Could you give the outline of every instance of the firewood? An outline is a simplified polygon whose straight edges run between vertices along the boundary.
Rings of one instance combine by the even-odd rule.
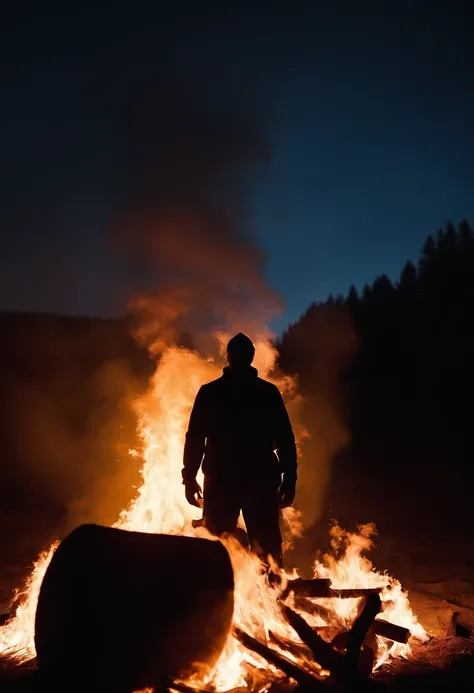
[[[284,615],[303,641],[309,646],[319,664],[331,672],[332,677],[340,684],[344,685],[348,683],[356,690],[372,691],[377,689],[376,683],[366,678],[372,671],[375,653],[363,652],[355,677],[347,670],[345,658],[317,634],[301,616],[288,607],[282,607]]]
[[[339,620],[336,614],[324,606],[312,601],[306,597],[295,594],[294,599],[294,604],[297,609],[305,612],[310,615],[319,617],[328,623]]]
[[[372,673],[376,659],[376,648],[369,646],[364,643],[361,649],[357,665],[357,672],[359,676],[366,679],[370,677]]]
[[[300,578],[288,581],[287,586],[280,598],[285,599],[291,593],[311,598],[357,598],[366,597],[373,593],[380,593],[385,586],[373,588],[353,588],[341,589],[331,588],[331,579],[305,579]]]
[[[167,683],[166,689],[169,691],[176,691],[179,693],[215,693],[215,687],[199,687],[191,686],[179,680],[173,680]],[[248,689],[245,685],[240,687],[236,687],[223,692],[224,693],[247,693]],[[155,688],[154,693],[159,693]]]
[[[234,627],[234,637],[245,647],[258,655],[280,670],[299,684],[305,688],[322,690],[325,685],[322,678],[317,678],[316,675],[311,674],[301,667],[295,664],[282,655],[271,649],[242,630],[238,627]]]
[[[287,677],[283,677],[272,682],[268,689],[268,683],[266,682],[256,690],[256,693],[295,693],[295,691],[300,691],[304,690],[300,687],[295,687],[293,681]],[[243,693],[248,693],[248,689],[242,692]]]
[[[373,624],[376,616],[380,612],[382,604],[379,594],[373,593],[367,597],[365,604],[360,614],[356,619],[349,632],[346,652],[344,656],[344,667],[347,674],[351,677],[357,676],[358,672],[358,663],[362,645],[366,637],[369,630]]]
[[[174,680],[168,684],[167,689],[169,690],[176,691],[179,693],[213,693],[213,688],[197,688],[188,685],[180,681]],[[230,691],[229,691],[225,693],[230,693]]]
[[[376,619],[370,628],[367,636],[364,642],[364,646],[368,646],[370,641],[376,636],[382,637],[395,642],[406,644],[411,636],[411,632],[407,628],[382,620]],[[345,631],[337,634],[332,641],[332,646],[340,652],[345,652],[348,642],[349,631]]]
[[[326,597],[330,596],[331,579],[308,579],[298,578],[293,580],[289,580],[286,588],[280,598],[285,599],[291,592],[309,597]]]
[[[344,654],[346,650],[347,646],[348,638],[349,631],[344,631],[339,633],[332,639],[331,643],[332,647],[342,654]]]
[[[370,629],[363,643],[358,660],[357,667],[359,685],[362,683],[374,682],[370,677],[373,671],[377,659],[378,645],[377,638]],[[374,690],[377,688],[375,685]]]
[[[304,643],[309,647],[313,654],[317,663],[325,669],[333,673],[337,674],[342,671],[343,665],[343,659],[341,655],[333,649],[331,645],[322,639],[300,615],[286,605],[282,605],[282,612],[285,618],[298,634]]]
[[[374,594],[379,595],[384,588],[385,587],[378,587],[376,588],[367,588],[335,589],[331,589],[330,597],[344,599],[357,598],[361,598],[368,597]]]
[[[411,633],[409,629],[392,623],[382,619],[376,619],[370,629],[370,633],[398,643],[406,644],[411,636]]]
[[[286,650],[295,656],[300,657],[307,657],[312,654],[310,649],[305,644],[301,643],[297,643],[278,636],[269,629],[268,635],[269,639],[281,649]]]

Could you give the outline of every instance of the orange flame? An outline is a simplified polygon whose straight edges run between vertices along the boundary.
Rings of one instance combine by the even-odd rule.
[[[143,445],[142,484],[135,499],[122,512],[115,526],[127,530],[188,535],[207,535],[204,529],[193,529],[192,522],[201,513],[186,503],[180,476],[184,438],[191,408],[197,391],[201,385],[219,375],[221,364],[184,349],[172,346],[162,356],[147,393],[136,405],[139,419],[139,432]],[[259,639],[267,640],[269,630],[289,640],[301,642],[281,615],[278,603],[278,591],[269,585],[257,558],[242,548],[236,540],[225,540],[235,572],[235,624]],[[14,616],[0,631],[0,652],[24,660],[34,657],[34,615],[41,581],[56,547],[55,543],[50,549],[39,557],[23,590],[16,595],[17,606]],[[329,557],[315,564],[315,576],[331,578],[335,587],[365,587],[386,584],[388,577],[373,571],[371,563],[361,556],[361,551],[370,546],[369,530],[363,527],[360,535],[348,535],[336,527],[333,531],[333,541],[346,543],[345,553],[339,561]],[[245,649],[230,635],[227,644],[216,667],[205,679],[219,691],[244,686],[251,688],[256,666],[267,681],[277,678],[277,672],[265,662]],[[398,624],[408,626],[417,637],[424,637],[424,631],[411,611],[407,597],[396,580],[389,578],[390,586],[381,595],[388,608],[383,616]],[[264,336],[256,341],[256,366],[265,378],[275,363],[275,352]],[[328,606],[344,624],[348,624],[357,612],[357,600],[331,600]],[[302,533],[297,511],[287,510],[285,520],[294,535]],[[390,649],[380,642],[378,664],[390,655],[404,654],[407,647],[394,646]],[[292,381],[286,377],[276,383],[287,397],[295,394]],[[223,334],[220,342],[226,343]]]
[[[408,596],[403,590],[399,581],[385,573],[383,574],[375,571],[370,560],[361,554],[373,547],[372,537],[376,532],[375,525],[369,524],[359,526],[358,533],[349,533],[336,524],[330,530],[333,553],[325,556],[315,562],[314,569],[315,577],[331,579],[331,585],[334,589],[355,588],[372,588],[383,587],[381,594],[383,609],[381,616],[392,623],[408,628],[414,637],[423,640],[427,638],[425,631],[410,608]],[[335,614],[347,629],[357,614],[359,599],[333,599],[319,602],[334,610]],[[378,637],[377,667],[386,661],[389,656],[408,656],[411,646],[392,643]]]

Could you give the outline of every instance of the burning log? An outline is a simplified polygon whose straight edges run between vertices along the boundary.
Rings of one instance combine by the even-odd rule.
[[[308,579],[298,578],[293,580],[289,580],[286,588],[280,598],[284,599],[292,592],[299,595],[315,598],[319,597],[321,598],[330,596],[331,583],[331,579]]]
[[[379,594],[374,593],[367,597],[365,604],[360,614],[356,619],[349,632],[346,652],[344,656],[344,668],[347,674],[351,677],[356,677],[358,673],[358,664],[362,646],[370,628],[373,624],[376,616],[380,612],[382,604]]]
[[[324,685],[323,681],[292,662],[282,655],[273,650],[249,635],[237,627],[234,627],[234,635],[239,642],[247,648],[260,656],[305,688],[314,690]]]
[[[406,644],[411,636],[411,631],[406,628],[381,619],[376,619],[368,632],[368,636],[372,637],[377,636],[402,644]],[[347,647],[349,632],[344,632],[337,635],[332,642],[333,646],[340,651],[345,651]]]
[[[327,579],[305,579],[299,578],[297,579],[288,581],[287,587],[281,596],[283,600],[291,593],[311,598],[356,598],[367,597],[374,593],[379,593],[383,590],[385,586],[373,588],[335,589],[331,588],[331,580]]]
[[[39,669],[61,690],[67,690],[72,680],[78,689],[88,690],[93,682],[94,689],[104,691],[130,691],[157,686],[164,687],[171,678],[183,678],[192,671],[194,661],[213,666],[224,647],[231,624],[233,612],[233,572],[227,551],[220,542],[177,536],[145,534],[91,525],[83,525],[72,532],[58,547],[46,572],[40,591],[36,615],[35,638]]]
[[[306,645],[311,649],[317,662],[324,668],[328,670],[337,678],[341,680],[354,680],[360,675],[369,676],[372,670],[374,661],[374,656],[369,647],[366,653],[362,651],[362,646],[370,627],[381,608],[381,598],[376,592],[367,598],[365,606],[348,633],[343,634],[347,648],[344,656],[329,643],[323,640],[309,625],[304,618],[285,605],[281,608],[287,621],[295,630]]]
[[[294,600],[294,604],[296,608],[310,615],[319,617],[327,623],[330,623],[338,620],[336,614],[325,607],[317,603],[311,601],[307,598],[299,595],[295,595]]]
[[[377,656],[377,644],[375,636],[371,636],[369,631],[369,634],[364,641],[359,656],[357,666],[357,671],[360,678],[368,679],[371,675],[373,671]]]
[[[290,640],[285,639],[278,636],[271,631],[269,631],[268,634],[269,639],[281,649],[285,650],[294,655],[298,657],[308,657],[308,655],[311,655],[311,650],[304,644],[294,642]]]
[[[406,644],[411,636],[411,633],[409,629],[378,618],[370,629],[370,633],[398,643]]]
[[[406,644],[411,636],[411,631],[407,628],[382,619],[376,619],[370,629],[370,633],[401,644]],[[312,616],[317,616],[328,623],[339,623],[340,621],[335,613],[326,607],[296,593],[294,599],[295,606],[298,610],[303,611]],[[347,633],[342,633],[340,637],[346,637]],[[377,590],[371,593],[379,593]],[[348,644],[344,641],[344,647]],[[347,592],[353,590],[344,590]]]
[[[385,587],[378,587],[376,588],[360,588],[338,589],[331,589],[331,593],[329,596],[334,598],[345,599],[362,598],[369,597],[374,594],[378,596]]]
[[[197,688],[180,681],[172,680],[174,681],[168,682],[167,688],[162,690],[175,691],[179,693],[216,693],[215,688],[213,687],[201,687]],[[245,686],[240,686],[226,691],[223,693],[248,693],[248,688]],[[281,680],[287,681],[289,680],[285,677]],[[155,690],[154,693],[158,693],[160,692]]]
[[[214,693],[212,689],[202,688],[197,689],[197,688],[188,685],[180,681],[173,681],[168,683],[167,690],[172,691],[176,691],[179,693]]]
[[[332,646],[321,638],[302,617],[286,605],[282,605],[282,612],[285,618],[298,634],[303,642],[309,647],[319,665],[333,673],[337,674],[341,672],[343,667],[343,658],[341,654],[334,650]]]
[[[179,693],[215,693],[215,689],[211,688],[202,687],[198,688],[188,685],[181,681],[174,680],[169,682],[165,690],[163,687],[163,691],[167,690],[170,691],[176,691]],[[232,689],[224,693],[236,693],[240,689]]]

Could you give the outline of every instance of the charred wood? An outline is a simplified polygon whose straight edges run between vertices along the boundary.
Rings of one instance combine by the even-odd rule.
[[[314,602],[303,596],[295,594],[294,597],[294,604],[296,608],[312,616],[317,616],[327,622],[325,623],[331,623],[339,620],[336,614],[324,606]]]
[[[295,594],[294,600],[294,604],[297,609],[306,613],[312,616],[317,616],[326,621],[326,623],[336,626],[343,626],[337,614],[326,607],[310,600],[309,598]],[[408,628],[392,623],[383,619],[376,619],[374,623],[370,629],[370,633],[398,643],[406,644],[411,636],[411,632]],[[344,649],[347,645],[347,633],[343,633],[339,635],[341,639],[339,644],[343,643]]]
[[[346,674],[352,677],[356,677],[358,673],[358,664],[362,646],[370,628],[381,609],[382,603],[379,594],[374,593],[367,597],[365,604],[360,614],[356,619],[348,634],[347,647],[344,657],[344,667]]]
[[[176,691],[179,693],[215,693],[215,689],[212,687],[207,688],[205,687],[197,687],[191,686],[181,681],[177,680],[172,680],[174,681],[169,682],[167,688],[168,691]],[[223,693],[247,693],[248,689],[247,687],[242,686],[229,689]],[[157,693],[156,689],[153,693]]]
[[[411,633],[409,629],[392,623],[382,619],[377,619],[370,629],[370,633],[402,644],[406,644],[411,636]]]
[[[284,600],[291,592],[301,595],[314,598],[321,597],[326,597],[330,596],[331,583],[331,579],[308,579],[298,578],[294,580],[289,580],[285,590],[280,597]]]
[[[331,589],[330,597],[344,599],[357,598],[361,598],[368,597],[374,594],[379,595],[381,591],[386,587],[369,588],[339,589],[341,590]]]
[[[204,688],[197,688],[188,685],[180,681],[173,680],[172,682],[168,684],[168,690],[176,691],[179,693],[213,693],[212,689]],[[230,691],[225,693],[231,693]]]
[[[336,675],[342,671],[343,667],[343,657],[328,643],[321,638],[311,627],[305,620],[305,619],[286,605],[282,605],[282,612],[285,618],[298,634],[302,640],[311,650],[318,664]]]
[[[325,685],[323,681],[292,662],[282,655],[273,650],[246,633],[238,627],[234,627],[234,636],[244,647],[257,654],[276,667],[303,687],[313,690],[318,689]]]
[[[364,642],[359,656],[357,668],[358,675],[366,679],[370,677],[372,673],[376,660],[376,649],[377,651],[376,643],[372,644],[367,644],[367,642]]]
[[[397,643],[406,644],[411,636],[411,632],[408,629],[383,620],[376,619],[370,628],[368,634],[370,636],[379,636]],[[347,647],[349,632],[347,631],[338,634],[332,641],[333,646],[340,651],[344,651]]]
[[[281,596],[283,600],[291,593],[311,598],[357,598],[366,597],[374,593],[380,593],[385,586],[374,588],[331,589],[331,580],[327,579],[305,579],[299,578],[294,580],[290,580]]]
[[[301,657],[305,657],[312,656],[311,650],[305,644],[301,643],[296,643],[290,640],[285,639],[275,634],[270,630],[268,634],[270,640],[281,649],[285,650],[296,656]]]

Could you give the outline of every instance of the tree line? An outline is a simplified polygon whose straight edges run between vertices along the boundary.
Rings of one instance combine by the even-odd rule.
[[[298,375],[302,392],[311,400],[319,391],[337,412],[350,434],[350,443],[336,451],[331,494],[348,508],[378,504],[382,520],[408,531],[416,522],[422,530],[427,514],[440,532],[446,528],[448,514],[459,519],[457,534],[464,532],[463,521],[472,521],[470,467],[473,458],[474,324],[474,237],[469,223],[464,219],[456,227],[451,223],[426,239],[417,262],[407,261],[395,283],[384,273],[360,291],[352,285],[345,296],[329,296],[325,302],[313,303],[300,318],[285,331],[278,343],[282,369]],[[307,417],[308,429],[314,428],[314,421]]]

